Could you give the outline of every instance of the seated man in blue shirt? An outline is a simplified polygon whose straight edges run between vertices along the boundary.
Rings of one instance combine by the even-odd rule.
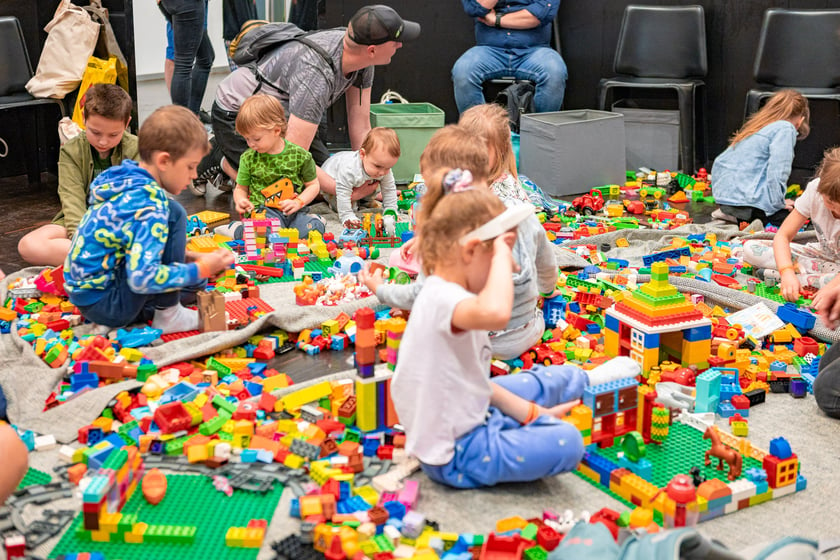
[[[482,84],[487,80],[509,76],[532,81],[536,88],[534,102],[536,112],[558,111],[562,104],[568,73],[565,63],[559,53],[550,47],[551,27],[561,0],[461,0],[467,14],[476,19],[475,30],[477,46],[471,48],[456,61],[452,71],[456,103],[460,114],[472,106],[484,103]]]

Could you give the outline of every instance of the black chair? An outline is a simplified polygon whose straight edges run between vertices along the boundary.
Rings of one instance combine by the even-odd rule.
[[[763,101],[781,89],[792,88],[797,90],[809,99],[823,99],[840,101],[840,10],[791,10],[772,8],[765,12],[754,68],[754,79],[760,86],[748,91],[745,106],[745,117],[758,110]]]
[[[487,80],[483,85],[483,89],[485,98],[488,102],[492,102],[500,92],[509,86],[515,83],[531,83],[531,80],[520,80],[512,76],[506,76],[498,78]],[[558,19],[559,15],[552,21],[552,31],[551,46],[562,56]]]
[[[607,110],[609,94],[617,87],[623,90],[671,90],[676,91],[680,115],[680,166],[685,172],[693,173],[695,169],[695,143],[698,127],[705,112],[705,84],[703,80],[707,72],[707,58],[704,10],[700,5],[678,6],[651,6],[629,5],[625,8],[614,59],[614,70],[619,76],[600,80],[599,86],[599,110]],[[705,140],[701,138],[700,145],[705,158]]]
[[[30,183],[39,182],[41,169],[39,155],[44,149],[38,138],[39,126],[33,126],[31,122],[25,122],[20,119],[20,109],[36,108],[45,105],[58,105],[62,117],[66,115],[62,100],[49,98],[39,99],[32,96],[25,90],[25,85],[34,75],[19,21],[15,16],[0,17],[0,58],[3,62],[0,66],[0,112],[15,110],[20,129],[28,146],[26,162],[27,173]]]

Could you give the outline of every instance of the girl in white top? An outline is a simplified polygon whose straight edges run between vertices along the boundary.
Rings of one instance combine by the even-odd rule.
[[[802,284],[820,289],[813,302],[815,307],[829,295],[840,290],[840,278],[836,277],[840,269],[840,147],[826,152],[816,179],[809,182],[803,194],[795,201],[793,209],[783,223],[772,241],[751,240],[744,243],[743,252],[744,261],[758,268],[767,269],[763,276],[781,278],[781,293],[788,301],[796,301],[799,297]],[[795,236],[809,219],[817,233],[817,242],[804,245],[792,242]]]
[[[475,178],[468,171],[445,169],[430,174],[418,224],[419,254],[427,279],[418,296],[403,337],[391,392],[398,417],[406,432],[406,452],[418,458],[425,473],[434,480],[457,487],[470,488],[514,481],[529,481],[575,469],[584,453],[582,436],[574,426],[559,419],[575,405],[590,381],[587,373],[575,366],[539,367],[529,371],[489,380],[491,349],[487,331],[501,329],[508,323],[513,302],[512,272],[515,268],[511,248],[515,239],[515,225],[529,214],[520,207],[507,209],[485,186],[486,153],[480,151],[467,155],[478,160]],[[427,147],[462,151],[466,150],[458,126],[449,126],[436,133]],[[638,373],[638,366],[633,363],[617,368],[597,368],[590,373],[601,382]]]

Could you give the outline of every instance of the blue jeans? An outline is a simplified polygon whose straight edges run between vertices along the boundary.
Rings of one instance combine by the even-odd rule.
[[[128,285],[124,261],[114,272],[114,279],[100,300],[90,306],[80,306],[79,309],[85,318],[95,323],[112,327],[121,327],[136,322],[141,322],[151,319],[155,309],[163,309],[175,306],[179,303],[180,291],[176,290],[157,294],[142,294],[133,292]],[[168,221],[169,232],[161,258],[161,264],[179,263],[184,262],[186,245],[186,211],[177,201],[169,199],[170,211]],[[206,280],[201,280],[195,290],[206,284]]]
[[[482,86],[484,82],[493,79],[512,76],[518,79],[526,79],[532,81],[536,88],[534,100],[536,112],[545,112],[558,111],[562,105],[568,73],[565,62],[556,50],[546,47],[508,49],[486,46],[475,46],[466,51],[456,62],[452,70],[455,99],[460,114],[473,106],[485,103]]]
[[[206,29],[207,0],[161,0],[158,6],[172,27],[173,33],[174,55],[173,59],[175,64],[170,93],[173,103],[187,107],[197,114],[200,109],[215,54]]]
[[[527,482],[573,470],[577,467],[584,454],[583,437],[574,425],[544,414],[526,426],[491,406],[486,422],[457,440],[455,455],[449,463],[441,466],[421,465],[422,469],[432,480],[458,488],[474,488],[508,482]],[[512,375],[495,377],[491,381],[527,400],[549,408],[581,397],[589,382],[587,374],[576,366],[546,366],[536,365],[532,369]]]

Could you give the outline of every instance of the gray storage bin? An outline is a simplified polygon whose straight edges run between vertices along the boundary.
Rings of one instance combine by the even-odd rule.
[[[669,170],[674,171],[678,170],[680,117],[678,110],[646,109],[623,107],[619,102],[612,106],[613,111],[624,115],[626,154],[626,164],[629,170],[644,167],[657,170]]]
[[[520,150],[521,172],[529,177],[547,193],[556,196],[585,193],[593,187],[611,184],[623,184],[625,180],[625,145],[623,115],[615,113],[587,109],[546,113],[523,114],[520,123]]]

